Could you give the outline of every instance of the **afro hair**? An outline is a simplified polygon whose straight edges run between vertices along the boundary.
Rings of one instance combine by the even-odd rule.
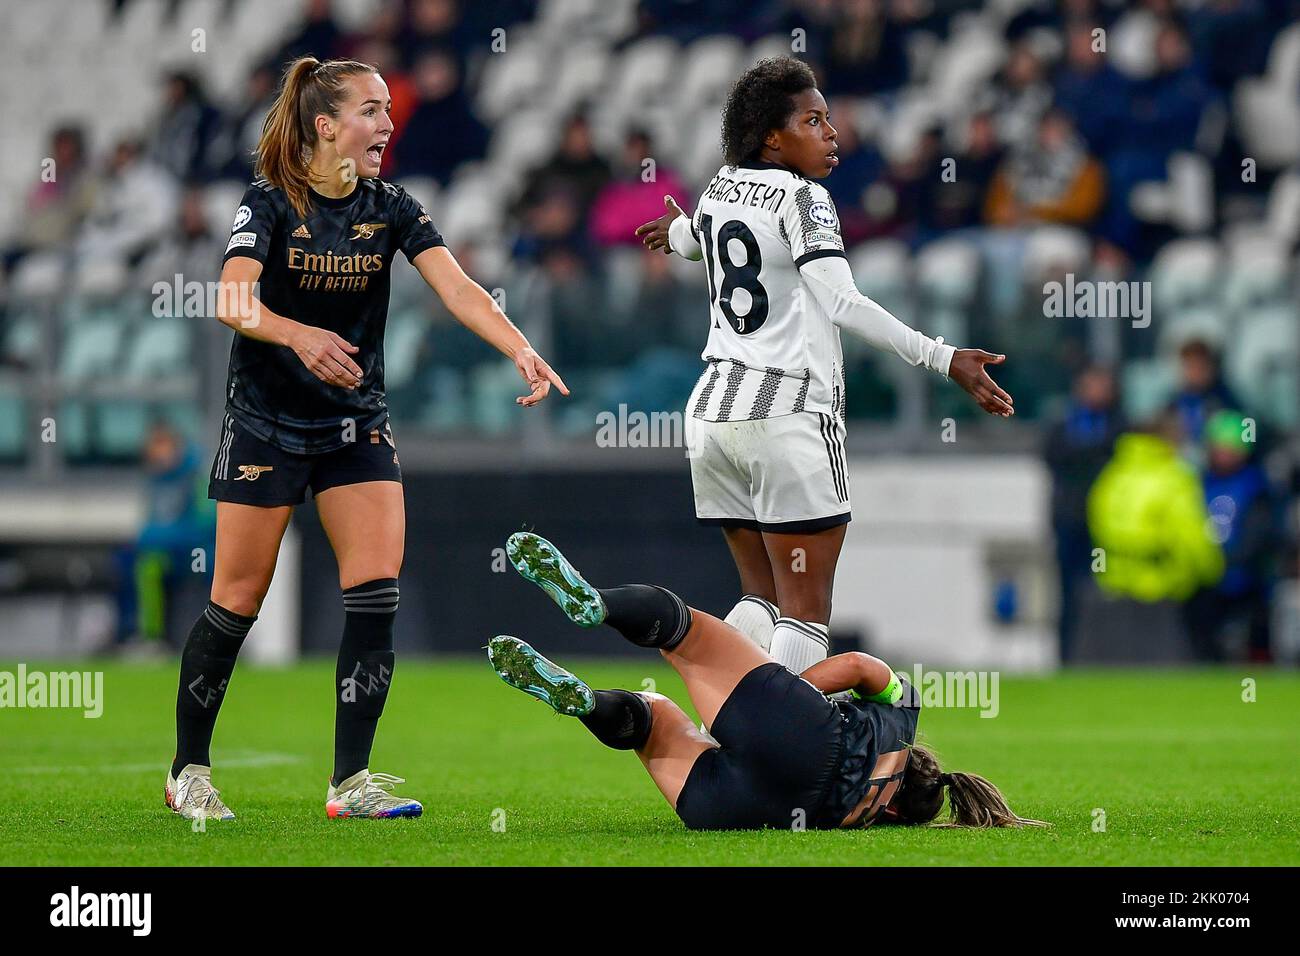
[[[784,127],[794,109],[793,96],[816,87],[816,77],[808,65],[792,57],[782,56],[761,60],[741,75],[729,91],[722,113],[722,146],[725,164],[733,166],[757,159],[769,131]]]

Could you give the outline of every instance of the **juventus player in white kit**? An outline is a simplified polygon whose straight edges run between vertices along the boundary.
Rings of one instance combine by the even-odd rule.
[[[710,300],[710,332],[702,357],[708,363],[688,402],[686,422],[697,516],[702,522],[721,526],[739,571],[744,596],[726,619],[797,675],[826,656],[834,572],[851,514],[844,442],[844,371],[839,329],[849,329],[875,347],[954,380],[992,415],[1011,416],[1013,399],[987,375],[984,365],[1001,363],[1006,356],[953,347],[910,328],[857,290],[846,258],[834,204],[820,183],[837,165],[836,133],[810,67],[794,58],[782,57],[758,62],[734,84],[723,112],[724,165],[708,185],[690,219],[666,196],[667,214],[636,230],[647,247],[705,262]]]

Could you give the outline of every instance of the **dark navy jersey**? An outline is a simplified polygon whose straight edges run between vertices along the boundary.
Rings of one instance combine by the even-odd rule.
[[[330,330],[360,350],[350,357],[364,372],[359,388],[349,389],[325,383],[309,371],[291,349],[236,334],[231,352],[226,398],[227,412],[254,435],[290,453],[315,454],[336,450],[382,424],[386,417],[383,350],[393,256],[400,250],[410,261],[426,249],[446,245],[422,206],[400,187],[377,179],[360,179],[350,195],[335,200],[312,192],[309,216],[300,218],[281,189],[261,179],[251,184],[238,208],[224,259],[245,256],[263,263],[258,296],[267,309],[301,323]]]
[[[887,806],[901,784],[909,756],[909,748],[915,741],[921,704],[920,694],[900,675],[903,693],[897,704],[893,705],[863,701],[837,702],[844,724],[843,748],[840,767],[826,804],[841,821],[864,800],[867,804],[855,826],[869,826]]]

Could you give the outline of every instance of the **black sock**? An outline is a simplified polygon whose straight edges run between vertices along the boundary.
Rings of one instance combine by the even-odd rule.
[[[337,692],[334,771],[333,782],[335,786],[368,766],[375,731],[386,700],[395,662],[393,628],[399,598],[398,579],[377,579],[343,591],[346,620],[336,668]]]
[[[689,630],[691,623],[690,609],[674,593],[657,586],[636,584],[599,590],[607,609],[606,623],[618,630],[631,642],[640,646],[669,650],[677,646]]]
[[[175,778],[188,763],[210,766],[210,743],[218,713],[241,646],[256,618],[239,615],[210,602],[196,621],[182,651],[176,712],[177,744],[171,773]]]
[[[611,748],[619,750],[637,750],[644,746],[650,734],[652,718],[651,707],[643,696],[624,690],[599,690],[595,692],[596,705],[592,713],[579,718],[600,742]]]

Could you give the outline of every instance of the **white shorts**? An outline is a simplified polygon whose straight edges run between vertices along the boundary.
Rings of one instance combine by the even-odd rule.
[[[809,533],[849,522],[851,514],[844,442],[845,428],[838,418],[824,413],[801,412],[774,418],[742,421],[713,422],[686,416],[686,431],[697,517],[701,523],[784,533]]]

